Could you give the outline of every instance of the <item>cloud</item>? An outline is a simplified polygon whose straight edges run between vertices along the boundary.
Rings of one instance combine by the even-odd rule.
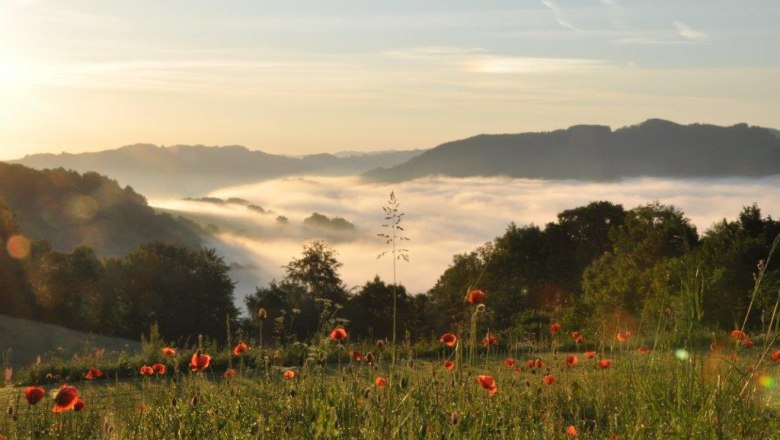
[[[614,66],[610,62],[601,60],[570,58],[543,58],[488,56],[484,56],[473,61],[471,70],[482,73],[548,73],[565,71],[569,72],[574,71],[590,70],[598,68],[606,68]]]
[[[699,41],[703,40],[707,38],[707,34],[693,29],[686,24],[678,21],[674,23],[679,35],[688,40],[695,41]]]
[[[389,260],[375,258],[384,248],[382,241],[375,236],[383,220],[381,206],[392,189],[398,196],[406,213],[404,221],[407,234],[412,240],[404,244],[410,251],[411,263],[399,265],[399,280],[413,292],[422,292],[430,288],[451,262],[453,255],[468,252],[502,234],[509,223],[543,225],[556,219],[559,212],[595,201],[606,200],[623,204],[627,209],[656,200],[680,207],[702,232],[722,218],[735,219],[743,206],[756,202],[765,214],[780,216],[780,200],[775,195],[780,184],[780,178],[700,180],[633,179],[612,183],[601,183],[500,178],[426,178],[394,185],[365,184],[353,177],[309,177],[279,179],[255,184],[221,189],[209,195],[222,198],[239,197],[274,211],[274,215],[258,215],[241,206],[223,206],[178,200],[151,200],[151,205],[196,216],[210,215],[209,222],[218,224],[220,231],[210,244],[230,262],[249,269],[236,272],[239,279],[238,296],[254,291],[254,287],[283,276],[282,266],[300,254],[302,244],[314,238],[323,238],[316,229],[307,229],[303,221],[315,211],[331,217],[342,217],[356,225],[357,231],[353,238],[331,242],[343,264],[342,275],[348,286],[360,286],[377,274],[386,280],[393,278]],[[279,225],[275,220],[276,214],[289,217],[289,225]]]
[[[551,0],[542,0],[542,4],[548,8],[553,12],[556,22],[563,27],[567,28],[574,31],[581,31],[579,29],[567,20],[563,18],[562,10],[558,5]]]

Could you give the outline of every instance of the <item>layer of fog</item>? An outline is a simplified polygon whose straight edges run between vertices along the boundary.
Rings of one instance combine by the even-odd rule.
[[[377,275],[386,280],[392,280],[392,261],[390,257],[376,258],[386,247],[376,234],[381,232],[384,215],[381,209],[392,189],[396,192],[405,216],[402,224],[410,241],[404,243],[411,261],[399,263],[398,280],[412,292],[421,292],[430,288],[451,262],[454,254],[467,252],[503,233],[509,223],[543,225],[556,219],[556,213],[597,200],[608,200],[630,208],[655,201],[676,206],[684,211],[701,233],[723,218],[735,219],[743,206],[757,203],[765,214],[780,215],[780,177],[761,179],[676,180],[643,178],[611,183],[596,183],[498,178],[428,178],[389,186],[363,183],[357,177],[296,177],[221,189],[205,195],[226,199],[236,196],[271,212],[261,213],[241,204],[219,204],[171,199],[150,201],[155,207],[184,214],[203,224],[215,225],[213,239],[208,241],[233,267],[232,275],[237,283],[236,296],[239,303],[258,286],[283,277],[283,265],[301,254],[302,244],[321,237],[332,245],[343,265],[341,274],[348,287],[360,286]],[[345,231],[303,222],[315,212],[332,218],[341,216],[356,227]],[[288,220],[285,225],[276,219],[282,215]]]

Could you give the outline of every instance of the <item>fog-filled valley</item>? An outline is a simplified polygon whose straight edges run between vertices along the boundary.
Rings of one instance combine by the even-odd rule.
[[[377,259],[377,255],[385,249],[383,241],[375,235],[381,231],[384,215],[381,208],[393,190],[400,200],[405,228],[410,241],[405,243],[412,261],[399,265],[398,280],[412,293],[428,291],[452,261],[453,255],[468,252],[502,234],[510,223],[544,225],[555,220],[558,212],[602,200],[621,204],[627,209],[657,201],[681,209],[702,234],[718,220],[735,218],[745,205],[757,204],[764,214],[776,218],[780,213],[780,177],[682,180],[641,178],[602,183],[559,180],[539,180],[500,178],[456,178],[432,177],[391,185],[365,183],[357,177],[306,176],[285,178],[213,191],[200,200],[179,198],[150,198],[150,206],[191,218],[211,232],[206,245],[215,247],[232,267],[231,275],[236,283],[236,302],[241,306],[243,297],[273,279],[280,279],[284,272],[283,265],[300,254],[302,245],[313,239],[325,239],[337,252],[337,258],[344,263],[340,273],[349,287],[360,286],[378,274],[383,280],[392,280],[392,265],[388,258]]]

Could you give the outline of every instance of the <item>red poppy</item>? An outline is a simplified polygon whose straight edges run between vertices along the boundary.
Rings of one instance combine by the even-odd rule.
[[[81,399],[79,398],[76,402],[73,408],[74,411],[80,411],[86,408],[86,406],[85,402]]]
[[[295,372],[292,370],[286,370],[283,374],[284,378],[287,379],[293,379],[295,376]]]
[[[544,363],[540,360],[542,359],[536,359],[534,362],[534,366],[536,369],[540,369],[544,367]]]
[[[641,346],[637,349],[639,353],[644,355],[649,353],[650,349],[646,346]]]
[[[497,344],[497,339],[495,336],[488,334],[483,340],[483,347],[496,346]]]
[[[515,365],[516,361],[514,358],[509,357],[504,360],[504,365],[507,367],[512,367]]]
[[[154,374],[154,370],[152,367],[145,365],[143,365],[140,369],[140,374],[143,375],[150,375]]]
[[[335,328],[330,334],[330,338],[334,341],[341,341],[347,339],[348,335],[345,329],[338,327],[340,328]]]
[[[233,355],[235,356],[239,356],[244,353],[249,349],[248,345],[244,342],[240,342],[234,347],[233,351]]]
[[[448,360],[445,360],[443,363],[444,368],[450,371],[454,370],[456,366],[456,364],[452,361]]]
[[[609,368],[611,366],[612,362],[610,359],[600,359],[598,362],[598,366],[602,368],[603,369]]]
[[[89,368],[88,372],[86,373],[84,377],[88,380],[92,380],[103,376],[103,372],[100,370],[96,368]]]
[[[533,360],[527,360],[525,363],[526,367],[531,369],[535,368],[535,361]]]
[[[55,404],[53,408],[53,412],[58,413],[73,410],[76,404],[79,400],[79,392],[75,387],[65,384],[57,392],[54,398]]]
[[[351,357],[352,357],[355,362],[361,362],[363,358],[363,355],[361,351],[359,350],[353,350],[349,352],[350,356]]]
[[[620,342],[625,342],[628,338],[629,337],[627,334],[620,332],[619,331],[616,335],[616,339]]]
[[[450,333],[445,333],[440,337],[439,341],[449,347],[453,347],[457,344],[458,338],[454,334]]]
[[[568,368],[578,363],[578,360],[576,356],[574,355],[567,355],[565,359],[565,362]]]
[[[556,334],[560,330],[561,326],[558,322],[550,324],[550,329],[551,333]]]
[[[169,356],[174,356],[178,353],[177,352],[174,348],[170,347],[164,347],[166,348],[162,348],[161,351],[164,355]]]
[[[466,302],[473,304],[481,304],[484,300],[485,294],[483,291],[479,290],[472,290],[467,294],[466,298]]]
[[[492,376],[486,375],[479,375],[477,378],[478,383],[485,389],[489,391],[489,396],[493,396],[498,390],[496,383]]]
[[[6,436],[0,435],[0,440],[8,440],[8,438]]]
[[[747,339],[748,337],[746,333],[740,330],[734,330],[730,332],[731,337],[738,341],[741,341]]]
[[[166,366],[160,363],[156,363],[151,366],[152,369],[155,374],[160,375],[165,375],[166,373]]]
[[[381,376],[377,376],[375,379],[374,383],[377,388],[383,389],[385,388],[387,384],[387,380],[383,377]]]
[[[577,430],[575,426],[571,425],[569,425],[566,430],[566,435],[569,437],[576,437],[577,435]]]
[[[230,378],[232,377],[236,374],[236,370],[232,368],[229,369],[224,372],[223,377],[224,378]]]
[[[750,339],[746,339],[742,341],[742,344],[745,348],[750,349],[754,347],[754,344],[752,340]]]
[[[596,357],[597,353],[594,351],[588,351],[583,353],[583,355],[588,359],[592,359]]]
[[[770,356],[773,361],[780,362],[780,350],[775,350],[777,351],[772,352]]]
[[[572,339],[576,340],[579,336],[580,338],[580,333],[577,331],[573,331],[571,334]]]
[[[196,372],[201,371],[209,367],[211,360],[211,356],[204,354],[200,354],[199,352],[195,352],[191,359],[190,365],[191,371]]]
[[[543,382],[548,385],[549,385],[553,384],[554,380],[554,377],[551,375],[547,375],[543,377]]]
[[[27,386],[24,391],[25,397],[29,405],[34,405],[38,403],[45,395],[45,390],[40,387],[31,386]]]

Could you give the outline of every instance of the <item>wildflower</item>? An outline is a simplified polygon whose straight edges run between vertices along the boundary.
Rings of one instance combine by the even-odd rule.
[[[154,370],[152,367],[145,365],[143,365],[140,369],[140,374],[143,375],[150,375],[154,374]]]
[[[541,359],[536,359],[534,362],[534,366],[536,369],[540,369],[544,367],[544,364]]]
[[[734,330],[730,332],[731,337],[738,341],[742,341],[747,339],[748,337],[746,333],[740,330]]]
[[[365,355],[364,360],[367,365],[373,365],[374,361],[374,355],[370,352],[369,352]]]
[[[82,399],[79,398],[76,402],[72,409],[75,411],[80,411],[86,408],[86,404],[85,403]]]
[[[211,356],[206,354],[202,354],[197,350],[193,355],[191,359],[190,366],[191,371],[196,372],[201,371],[209,367],[211,360]]]
[[[235,374],[236,376],[236,370],[232,368],[227,369],[223,375],[223,378],[232,378]]]
[[[378,350],[383,351],[385,346],[385,341],[381,339],[380,339],[376,341],[376,344],[375,344]]]
[[[575,426],[571,425],[569,425],[566,430],[566,435],[569,437],[576,437],[577,435],[577,430]]]
[[[565,359],[565,362],[568,368],[578,363],[578,360],[576,356],[574,355],[567,355]]]
[[[239,342],[233,349],[233,355],[237,357],[248,351],[249,347],[248,346],[245,342]]]
[[[546,385],[550,385],[554,383],[554,378],[553,376],[548,374],[549,375],[547,375],[543,377],[543,381]]]
[[[780,350],[775,350],[777,351],[772,352],[770,356],[773,361],[780,362]]]
[[[594,351],[588,351],[583,353],[583,355],[588,359],[593,359],[598,354]]]
[[[377,376],[375,379],[374,383],[377,388],[383,389],[385,388],[387,384],[387,380],[383,377],[381,376]]]
[[[265,308],[259,308],[257,312],[257,316],[258,320],[263,321],[267,318],[267,312]]]
[[[473,304],[481,304],[484,300],[485,294],[483,291],[479,290],[472,290],[467,294],[466,298],[466,302]]]
[[[152,369],[155,374],[160,375],[165,375],[166,373],[166,366],[160,363],[156,363],[151,366]]]
[[[43,388],[34,386],[27,386],[24,391],[25,397],[29,405],[34,405],[38,403],[45,395],[45,391]]]
[[[331,340],[336,341],[341,341],[347,339],[348,335],[345,329],[344,329],[340,327],[339,328],[335,328],[330,334],[330,336]]]
[[[351,357],[352,357],[354,361],[358,363],[362,361],[363,357],[362,351],[358,350],[353,350],[349,352],[350,356]]]
[[[598,362],[598,366],[603,369],[609,368],[611,366],[612,362],[611,360],[607,359],[600,359]]]
[[[486,375],[479,375],[477,378],[478,383],[485,389],[488,390],[490,396],[492,397],[498,390],[496,383],[492,376]]]
[[[557,334],[560,329],[561,326],[558,322],[550,324],[550,332],[553,334]]]
[[[79,400],[79,392],[75,387],[65,384],[57,392],[54,398],[55,404],[53,408],[53,412],[58,413],[73,410]]]
[[[284,378],[287,379],[293,379],[295,376],[295,372],[292,370],[287,369],[283,374]]]
[[[439,341],[449,347],[453,347],[457,344],[458,338],[454,334],[450,333],[445,333],[440,337]]]
[[[581,336],[579,332],[578,331],[574,331],[572,332],[571,333],[571,338],[575,340]]]
[[[747,349],[749,349],[753,348],[754,344],[752,340],[750,339],[746,339],[742,341],[742,345]]]
[[[616,339],[621,343],[626,341],[629,337],[630,336],[625,333],[621,332],[618,332],[616,335]]]
[[[174,348],[170,347],[165,347],[161,349],[162,354],[163,354],[166,356],[172,357],[176,355],[178,353],[177,352]]]
[[[504,365],[507,367],[512,367],[515,365],[516,361],[514,358],[509,357],[504,360]]]
[[[585,341],[585,340],[584,336],[580,335],[575,339],[575,343],[579,345],[579,344],[583,344]]]
[[[530,369],[536,368],[535,367],[535,361],[533,360],[527,360],[525,363],[526,367]]]
[[[646,346],[641,346],[637,349],[640,354],[644,355],[649,353],[650,349]]]
[[[488,333],[486,337],[483,340],[483,346],[486,347],[492,346],[496,346],[498,342],[496,337]]]
[[[89,368],[88,372],[86,373],[84,377],[88,380],[92,380],[103,376],[103,372],[100,370],[96,368]]]
[[[456,366],[456,365],[453,361],[449,360],[445,360],[443,363],[444,368],[450,371],[454,370]]]

